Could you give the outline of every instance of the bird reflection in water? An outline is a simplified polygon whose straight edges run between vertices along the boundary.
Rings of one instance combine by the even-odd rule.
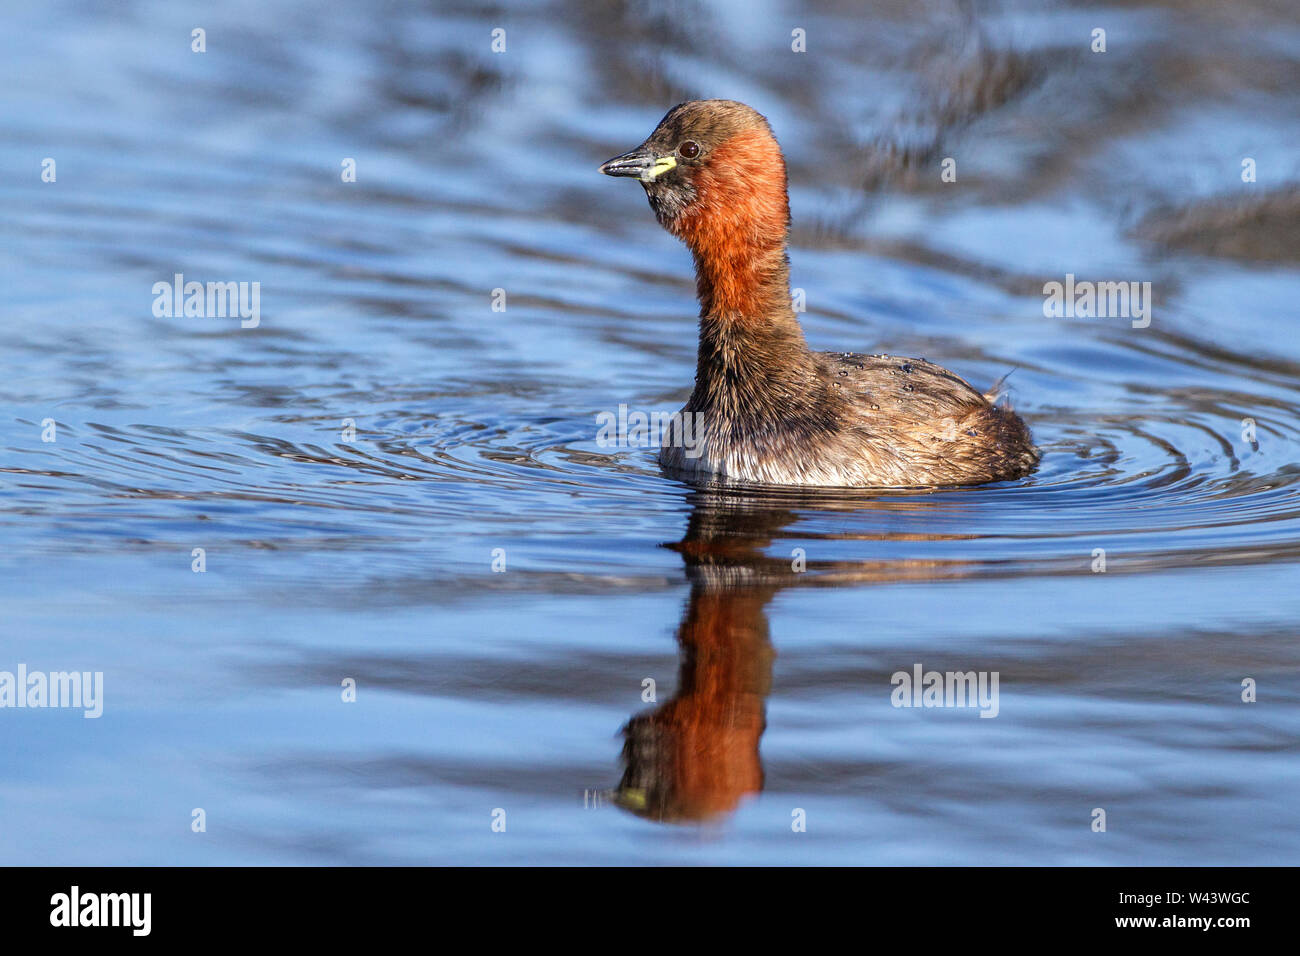
[[[676,693],[655,707],[632,717],[623,729],[622,779],[610,796],[615,804],[639,816],[666,823],[698,823],[722,818],[764,787],[764,773],[759,751],[775,656],[765,607],[779,590],[794,585],[837,585],[965,575],[971,569],[964,560],[809,561],[807,570],[790,557],[766,553],[774,537],[800,517],[792,507],[860,513],[879,507],[893,514],[926,508],[925,495],[884,501],[838,494],[810,502],[794,497],[751,497],[737,492],[699,491],[691,494],[693,509],[683,540],[666,546],[681,554],[691,587],[677,635],[681,658]],[[837,538],[924,540],[965,538],[964,534],[904,534],[895,531],[882,534],[838,534]]]
[[[776,531],[795,517],[790,511],[746,508],[744,499],[698,494],[684,539],[669,546],[682,555],[691,589],[677,634],[681,658],[676,694],[651,710],[634,716],[624,728],[623,777],[613,797],[617,804],[639,815],[663,822],[690,822],[710,819],[731,812],[743,798],[763,789],[763,772],[759,752],[774,657],[764,607],[780,587],[781,577],[794,574],[790,562],[767,558],[762,551]]]

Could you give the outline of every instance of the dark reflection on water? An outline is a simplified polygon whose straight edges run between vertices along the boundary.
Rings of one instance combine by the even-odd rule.
[[[0,350],[0,666],[105,671],[105,716],[0,712],[0,861],[32,863],[804,862],[869,863],[1290,863],[1300,849],[1300,588],[1300,337],[1296,337],[1300,24],[1294,3],[1162,0],[1101,7],[1052,2],[617,2],[331,4],[67,1],[6,9],[0,33],[0,289]],[[595,415],[619,407],[679,409],[695,372],[690,257],[654,223],[642,196],[595,173],[596,164],[640,137],[677,99],[701,95],[743,98],[770,116],[790,163],[793,283],[806,292],[805,330],[814,347],[925,356],[984,386],[1005,375],[1046,457],[1023,483],[923,494],[719,492],[687,488],[658,474],[651,449],[597,445]],[[891,708],[889,675],[916,665],[1002,673],[1000,716]],[[1065,277],[1152,282],[1153,323],[1045,318],[1042,285]],[[150,288],[178,272],[196,280],[260,282],[262,324],[155,317]],[[624,811],[584,809],[580,793],[609,788],[621,772]],[[187,829],[194,806],[210,811],[205,839]],[[1087,825],[1100,804],[1115,824],[1102,836]],[[1242,679],[1258,681],[1259,703],[1240,702]],[[208,52],[190,52],[194,26],[207,28]],[[341,703],[340,681],[357,680],[357,704]],[[808,832],[791,834],[792,809],[807,811]],[[1095,27],[1107,29],[1107,53],[1088,49]],[[506,834],[489,829],[494,808],[510,816]]]

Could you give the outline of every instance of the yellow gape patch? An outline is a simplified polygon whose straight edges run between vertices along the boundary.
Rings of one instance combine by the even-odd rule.
[[[642,172],[640,177],[643,182],[648,182],[653,180],[664,173],[674,168],[677,164],[675,157],[671,156],[661,158],[657,159],[653,165]]]
[[[648,803],[646,791],[638,788],[627,788],[618,791],[618,802],[622,805],[630,808],[639,809],[644,809]]]

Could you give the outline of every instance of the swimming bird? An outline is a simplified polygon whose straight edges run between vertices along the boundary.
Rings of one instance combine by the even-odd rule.
[[[997,387],[984,394],[954,373],[924,359],[809,350],[793,308],[787,247],[790,222],[786,164],[768,121],[754,109],[736,101],[714,99],[685,102],[670,110],[643,144],[600,165],[605,175],[638,178],[660,224],[687,245],[694,258],[700,313],[695,389],[679,415],[690,414],[698,435],[690,444],[668,437],[660,452],[660,464],[670,472],[708,483],[843,487],[915,487],[964,485],[1019,478],[1031,472],[1040,458],[1026,425],[1011,409],[997,403]]]

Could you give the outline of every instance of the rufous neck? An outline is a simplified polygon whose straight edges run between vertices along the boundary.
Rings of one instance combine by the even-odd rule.
[[[746,324],[778,322],[784,317],[794,321],[790,292],[788,256],[785,247],[785,237],[784,232],[773,241],[753,240],[725,245],[691,245],[696,271],[698,297],[702,316],[721,321]]]
[[[688,246],[694,257],[703,336],[708,328],[760,336],[769,333],[775,337],[803,342],[791,303],[787,246],[790,219],[785,166],[778,144],[766,129],[755,128],[738,133],[713,149],[706,164],[693,175],[694,202],[668,227]]]

